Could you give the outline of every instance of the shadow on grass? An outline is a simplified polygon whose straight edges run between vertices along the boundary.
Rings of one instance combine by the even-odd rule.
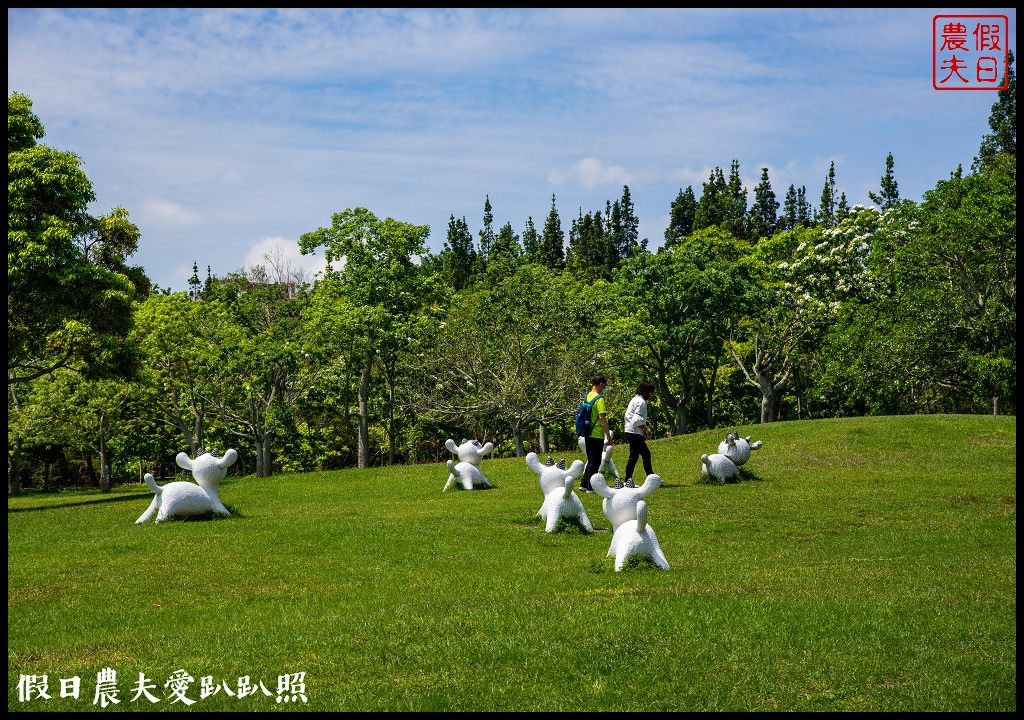
[[[183,516],[173,516],[168,518],[165,522],[201,522],[225,520],[230,520],[238,518],[244,518],[245,516],[239,513],[233,506],[225,504],[225,508],[232,514],[226,516],[211,511],[200,514],[187,515]]]
[[[144,495],[119,495],[115,496],[107,496],[94,499],[85,500],[33,507],[26,507],[8,508],[8,514],[14,513],[40,511],[60,509],[84,505],[102,504],[126,502],[130,501],[137,502],[148,497]]]
[[[763,482],[762,478],[752,471],[741,467],[738,476],[724,481],[722,481],[708,474],[703,474],[695,482],[695,484],[704,485],[714,485],[718,486],[736,484],[750,481]]]

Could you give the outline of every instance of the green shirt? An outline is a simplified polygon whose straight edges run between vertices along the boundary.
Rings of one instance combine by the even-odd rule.
[[[592,429],[590,437],[595,438],[603,439],[605,434],[604,429],[599,420],[599,415],[606,414],[606,409],[605,398],[602,396],[595,401],[591,407],[591,411]],[[587,403],[600,393],[598,393],[592,390],[586,396]]]

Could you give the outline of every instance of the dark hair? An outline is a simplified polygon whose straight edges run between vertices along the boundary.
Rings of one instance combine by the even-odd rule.
[[[597,374],[599,375],[595,375],[592,381],[592,386],[597,386],[603,383],[606,383],[607,381],[606,377],[602,374]]]
[[[653,393],[654,389],[653,383],[645,380],[639,383],[636,389],[635,394],[642,397],[646,399],[646,395]]]

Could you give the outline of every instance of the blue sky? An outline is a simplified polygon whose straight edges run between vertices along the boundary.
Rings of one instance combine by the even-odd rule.
[[[567,237],[572,219],[620,198],[627,184],[650,249],[662,244],[672,200],[689,185],[698,197],[712,170],[738,161],[750,202],[764,166],[780,203],[792,183],[816,206],[831,162],[835,162],[837,187],[852,204],[869,204],[891,151],[901,197],[915,199],[976,155],[996,93],[991,91],[938,91],[933,88],[932,18],[938,14],[1007,15],[1010,49],[1017,55],[1014,8],[741,10],[737,9],[345,9],[8,9],[8,91],[27,94],[47,131],[42,143],[78,154],[97,194],[93,214],[124,206],[143,234],[134,258],[160,286],[184,291],[194,263],[218,276],[273,259],[295,271],[317,272],[321,260],[297,254],[298,236],[331,224],[331,214],[362,206],[379,216],[431,227],[430,249],[442,250],[450,217],[465,218],[474,236],[482,227],[485,195],[491,200],[495,231],[507,222],[521,235],[528,217],[542,230],[553,198]]]

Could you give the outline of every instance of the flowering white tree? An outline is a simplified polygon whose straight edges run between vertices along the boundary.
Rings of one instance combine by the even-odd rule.
[[[729,345],[731,354],[748,383],[758,388],[762,396],[761,423],[777,420],[783,394],[792,376],[796,355],[836,321],[843,303],[855,298],[863,298],[878,291],[868,260],[880,232],[891,234],[897,227],[873,208],[856,206],[836,228],[801,228],[782,232],[757,244],[752,255],[752,270],[758,289],[753,293],[755,312],[739,325]]]

